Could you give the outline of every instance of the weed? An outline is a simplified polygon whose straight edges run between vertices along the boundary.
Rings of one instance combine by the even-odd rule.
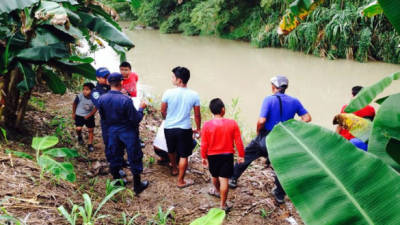
[[[51,126],[56,127],[55,133],[55,137],[56,136],[62,140],[62,142],[69,144],[72,142],[72,136],[67,129],[69,122],[66,118],[60,116],[56,116],[51,120],[50,124]]]
[[[147,223],[153,225],[166,225],[168,221],[172,220],[172,223],[175,223],[174,218],[174,207],[170,207],[169,209],[164,212],[161,206],[159,206],[158,209],[156,216],[151,220]]]
[[[7,134],[7,132],[4,128],[0,127],[1,132],[4,139],[6,143],[8,143]]]
[[[42,111],[45,110],[45,102],[41,99],[37,97],[33,96],[29,99],[29,104],[38,109]]]
[[[138,213],[130,218],[128,217],[127,216],[124,211],[121,215],[120,225],[121,224],[126,225],[130,225],[134,224],[136,218],[140,216],[140,214]]]
[[[21,225],[25,225],[26,223],[15,217],[9,213],[7,211],[4,207],[0,207],[1,214],[0,215],[0,220],[1,224],[10,224]]]
[[[94,208],[91,199],[89,195],[85,193],[82,196],[84,200],[84,206],[77,205],[71,202],[72,206],[71,212],[70,213],[62,206],[58,207],[58,211],[64,216],[71,225],[75,225],[79,215],[82,219],[82,224],[85,225],[92,225],[96,224],[97,221],[102,219],[108,217],[108,215],[100,215],[98,214],[103,206],[108,201],[116,194],[121,191],[125,189],[124,187],[120,187],[115,189],[107,195],[104,198],[93,213]]]
[[[263,208],[260,210],[260,214],[263,219],[266,219],[272,214],[273,210],[267,211]]]
[[[107,178],[106,185],[106,189],[105,187],[106,193],[106,195],[108,195],[118,188],[125,185],[124,184],[124,183],[122,179],[119,179],[111,181],[108,179]],[[116,184],[119,183],[119,185]]]

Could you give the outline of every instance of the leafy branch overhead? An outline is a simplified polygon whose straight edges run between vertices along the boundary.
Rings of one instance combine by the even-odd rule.
[[[85,5],[84,1],[76,1],[62,0],[54,1],[32,0],[22,0],[20,1],[8,1],[0,6],[1,19],[0,22],[2,30],[10,31],[3,34],[1,38],[7,41],[9,45],[8,51],[3,51],[3,58],[7,62],[2,70],[6,73],[11,70],[18,61],[27,63],[27,67],[31,67],[44,64],[54,69],[64,69],[64,67],[57,62],[63,61],[71,64],[68,66],[76,73],[87,76],[88,78],[95,79],[94,70],[91,65],[87,62],[77,64],[75,59],[79,58],[76,48],[84,37],[93,46],[93,35],[97,35],[110,42],[118,45],[127,50],[135,46],[124,33],[122,33],[118,24],[109,22],[114,19],[104,11],[94,0]],[[11,18],[6,19],[6,13],[10,13]],[[27,89],[27,84],[23,88]],[[78,67],[83,69],[76,69]]]

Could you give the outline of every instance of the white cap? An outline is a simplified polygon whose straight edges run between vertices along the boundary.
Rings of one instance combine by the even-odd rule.
[[[275,76],[271,78],[271,82],[275,87],[280,88],[283,86],[288,86],[288,79],[284,76],[280,75],[276,75],[278,76]]]

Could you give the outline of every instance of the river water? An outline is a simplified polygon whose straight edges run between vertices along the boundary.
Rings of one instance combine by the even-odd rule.
[[[271,94],[270,77],[280,74],[287,76],[289,80],[289,87],[286,94],[297,97],[312,116],[314,123],[333,130],[332,120],[334,115],[338,113],[341,107],[351,99],[351,87],[357,85],[368,86],[385,76],[400,70],[400,66],[391,64],[371,62],[367,63],[360,63],[348,60],[328,60],[284,49],[265,48],[261,49],[253,48],[248,43],[221,39],[214,37],[188,37],[177,34],[162,34],[157,30],[132,30],[124,29],[125,32],[137,46],[127,54],[128,59],[132,64],[134,69],[139,75],[140,82],[146,85],[154,95],[160,97],[165,90],[172,87],[171,80],[171,69],[176,66],[186,66],[191,72],[191,78],[188,86],[198,92],[203,103],[207,104],[211,98],[219,97],[229,106],[232,99],[239,98],[240,120],[248,129],[255,129],[256,123],[263,98]],[[392,93],[399,90],[399,82],[394,82],[391,87],[386,90],[384,94]],[[128,24],[121,24],[126,28]]]

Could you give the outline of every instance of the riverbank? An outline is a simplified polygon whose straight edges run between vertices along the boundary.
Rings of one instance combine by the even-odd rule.
[[[215,36],[226,39],[238,40],[250,42],[252,46],[263,48],[267,47],[284,48],[330,59],[353,59],[361,62],[372,61],[379,61],[400,64],[400,36],[396,34],[393,28],[382,14],[373,18],[366,18],[360,13],[360,9],[371,2],[367,0],[353,1],[327,0],[306,18],[295,31],[286,36],[279,36],[276,31],[280,21],[291,1],[262,0],[252,1],[217,0],[194,0],[186,1],[166,0],[158,0],[142,1],[139,8],[130,7],[128,3],[112,3],[108,0],[103,0],[116,8],[118,12],[125,16],[124,18],[132,21],[132,27],[139,26],[158,28],[162,33],[180,33],[184,35],[194,36],[198,35]]]
[[[83,204],[82,194],[86,193],[90,195],[95,206],[101,201],[105,194],[105,188],[106,180],[112,177],[108,175],[99,125],[95,130],[95,152],[89,154],[85,148],[75,144],[72,120],[70,119],[71,105],[75,95],[71,92],[61,96],[48,93],[41,94],[34,92],[35,101],[31,101],[23,126],[23,130],[16,132],[8,131],[9,143],[1,143],[0,160],[2,164],[2,168],[0,183],[0,191],[1,207],[13,216],[26,221],[27,224],[67,224],[66,220],[58,213],[56,208],[62,205],[69,210],[71,209],[70,200],[77,204]],[[197,150],[190,159],[188,177],[195,181],[195,185],[181,190],[176,187],[176,177],[171,177],[168,168],[155,163],[156,156],[153,152],[152,143],[156,130],[161,121],[159,112],[150,108],[140,126],[141,138],[146,143],[144,161],[145,167],[143,178],[151,181],[150,187],[138,197],[134,197],[128,192],[124,192],[113,200],[106,203],[100,213],[111,215],[97,224],[121,224],[121,212],[131,216],[141,213],[139,217],[135,220],[135,224],[146,224],[156,219],[158,208],[162,208],[163,212],[172,207],[174,214],[167,224],[188,224],[195,219],[205,214],[210,208],[218,206],[218,199],[209,196],[207,192],[211,186],[208,171],[201,166],[199,154]],[[265,161],[261,159],[256,162],[244,173],[237,189],[230,191],[229,199],[235,206],[223,224],[285,224],[289,225],[298,224],[303,224],[292,203],[287,198],[285,204],[278,206],[270,193],[273,187],[273,171],[269,168],[265,168]],[[49,135],[60,134],[61,143],[57,147],[64,147],[77,148],[81,156],[72,160],[77,176],[76,182],[72,184],[62,180],[56,181],[47,175],[41,177],[39,168],[34,161],[5,154],[5,149],[10,149],[34,155],[34,150],[30,147],[32,137]],[[60,123],[64,124],[61,133],[56,133]],[[128,175],[128,181],[132,180],[129,170],[125,169]],[[132,190],[132,182],[126,187]],[[63,121],[58,123],[53,121]]]

